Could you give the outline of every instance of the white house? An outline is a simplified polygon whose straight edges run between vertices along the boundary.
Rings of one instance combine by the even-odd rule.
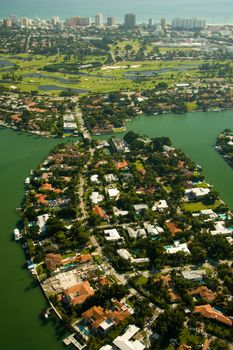
[[[110,198],[110,199],[117,198],[115,199],[119,198],[120,191],[116,188],[111,188],[107,189],[107,192]]]
[[[99,179],[99,175],[97,174],[95,174],[91,176],[90,181],[93,183],[99,183],[100,182]]]
[[[118,336],[113,342],[114,345],[120,350],[143,350],[146,348],[145,347],[140,341],[131,339],[139,332],[140,328],[139,328],[134,325],[129,325],[126,331],[122,336]]]
[[[215,224],[215,229],[210,231],[211,234],[214,235],[231,235],[233,232],[233,231],[225,227],[225,221],[216,221]]]
[[[178,241],[174,241],[174,245],[172,246],[173,245],[166,246],[164,247],[167,253],[170,254],[175,254],[179,252],[183,252],[189,254],[190,254],[190,252],[188,248],[186,243],[179,244],[181,243]]]
[[[167,203],[166,200],[160,200],[154,204],[152,208],[152,211],[157,211],[162,212],[168,209],[169,208]]]
[[[44,232],[46,228],[46,223],[49,217],[49,214],[44,214],[37,217],[37,224],[39,228],[39,232],[38,233],[40,234]]]
[[[143,210],[148,210],[149,208],[147,204],[138,204],[133,206],[137,214],[141,213],[139,212]]]
[[[90,195],[90,200],[91,198],[92,203],[97,204],[103,201],[104,200],[104,196],[100,194],[98,193],[100,192],[92,192],[91,197]]]
[[[107,229],[109,230],[104,230],[105,238],[108,241],[117,241],[122,240],[122,238],[116,229]]]
[[[198,188],[187,189],[186,188],[185,193],[189,199],[199,199],[209,194],[210,190],[211,189],[207,188],[197,187]]]

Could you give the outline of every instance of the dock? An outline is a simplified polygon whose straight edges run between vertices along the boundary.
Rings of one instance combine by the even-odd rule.
[[[67,346],[71,345],[71,344],[75,346],[77,349],[81,350],[85,348],[86,346],[86,344],[82,344],[76,340],[75,336],[76,334],[74,333],[72,334],[63,340],[64,344]]]

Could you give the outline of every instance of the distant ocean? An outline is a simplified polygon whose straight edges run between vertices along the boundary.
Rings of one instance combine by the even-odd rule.
[[[149,17],[155,21],[159,21],[161,17],[167,18],[168,22],[173,18],[178,16],[187,18],[200,17],[207,20],[207,24],[233,24],[233,0],[0,0],[0,18],[4,18],[11,14],[33,18],[37,16],[44,19],[48,19],[57,14],[62,20],[74,16],[88,16],[94,18],[95,14],[100,12],[107,16],[116,16],[119,23],[123,22],[124,14],[130,12],[136,13],[138,22],[148,22]]]

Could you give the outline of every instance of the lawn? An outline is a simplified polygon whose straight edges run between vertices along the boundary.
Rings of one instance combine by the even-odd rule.
[[[185,203],[182,205],[182,209],[186,211],[193,212],[198,212],[202,210],[209,209],[213,209],[213,210],[217,208],[222,204],[221,200],[216,200],[214,204],[212,205],[205,205],[201,202],[189,203]]]
[[[190,333],[189,329],[185,328],[184,328],[181,333],[180,336],[180,340],[181,344],[191,345],[196,344],[194,345],[198,345],[202,344],[204,339],[202,337],[198,336],[195,335]]]
[[[142,276],[140,276],[139,278],[138,276],[136,283],[138,287],[142,286],[146,284],[148,279],[146,277]]]

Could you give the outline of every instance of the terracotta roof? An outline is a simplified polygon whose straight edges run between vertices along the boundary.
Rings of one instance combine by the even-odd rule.
[[[82,314],[82,317],[88,322],[90,322],[92,327],[94,328],[98,328],[100,324],[101,323],[107,318],[106,314],[103,308],[99,306],[94,306]]]
[[[49,111],[45,109],[35,108],[30,108],[29,111],[31,112],[46,113]]]
[[[232,320],[228,317],[222,314],[221,312],[217,311],[210,306],[212,305],[207,304],[206,305],[196,306],[194,310],[195,313],[201,313],[202,316],[207,318],[212,319],[230,326],[232,326]]]
[[[20,114],[13,114],[15,115],[11,115],[11,117],[10,117],[12,121],[17,122],[23,121],[22,120],[22,115]]]
[[[169,296],[170,298],[170,302],[173,303],[180,301],[180,297],[179,294],[172,289],[170,288],[168,291]]]
[[[77,262],[82,263],[88,262],[92,260],[92,256],[89,254],[83,254],[85,255],[80,255],[69,258],[64,259],[62,262],[63,265],[65,265],[69,264],[73,262]]]
[[[209,348],[210,342],[212,342],[208,339],[206,339],[203,345],[202,350],[208,350]]]
[[[78,262],[83,263],[88,262],[92,260],[92,256],[89,254],[86,254],[78,256]]]
[[[94,306],[82,314],[82,316],[85,320],[85,321],[90,323],[93,328],[97,329],[100,325],[101,323],[107,319],[109,319],[115,323],[117,325],[123,322],[126,318],[130,316],[130,312],[127,310],[113,310],[115,311],[109,310],[104,310],[102,307],[98,306]]]
[[[167,285],[172,281],[171,276],[167,275],[163,275],[165,276],[161,276],[160,278],[163,282],[163,283]]]
[[[117,325],[121,323],[124,322],[125,319],[130,316],[130,312],[127,310],[118,310],[116,311],[112,311],[106,312],[108,316],[111,320],[115,322],[116,326]]]
[[[212,301],[215,299],[215,293],[211,292],[213,291],[209,289],[205,286],[199,286],[201,287],[189,289],[188,292],[191,295],[200,295],[200,297],[207,300],[211,302]]]
[[[192,350],[192,347],[184,344],[183,344],[179,346],[179,350]]]
[[[174,236],[178,233],[183,231],[182,230],[176,226],[173,222],[166,222],[166,225],[168,229],[173,236]]]
[[[106,277],[108,276],[100,276],[99,279],[99,283],[102,285],[111,285],[112,284],[111,281]]]
[[[85,281],[69,288],[64,291],[65,294],[70,296],[71,302],[71,303],[75,305],[77,304],[81,304],[85,302],[87,298],[95,294],[94,293],[94,292],[88,281]]]
[[[92,210],[95,214],[101,218],[108,219],[109,219],[108,215],[106,215],[104,211],[100,206],[96,205],[95,205]]]
[[[38,203],[43,204],[47,204],[48,203],[47,199],[46,201],[47,195],[43,194],[39,194],[39,193],[35,195],[35,199],[36,198]]]
[[[51,191],[57,193],[61,193],[62,191],[61,189],[57,189],[53,188],[52,184],[46,183],[42,185],[40,189],[42,190]]]
[[[123,169],[124,168],[128,166],[128,162],[125,160],[121,161],[123,162],[118,162],[115,166],[117,170]]]

